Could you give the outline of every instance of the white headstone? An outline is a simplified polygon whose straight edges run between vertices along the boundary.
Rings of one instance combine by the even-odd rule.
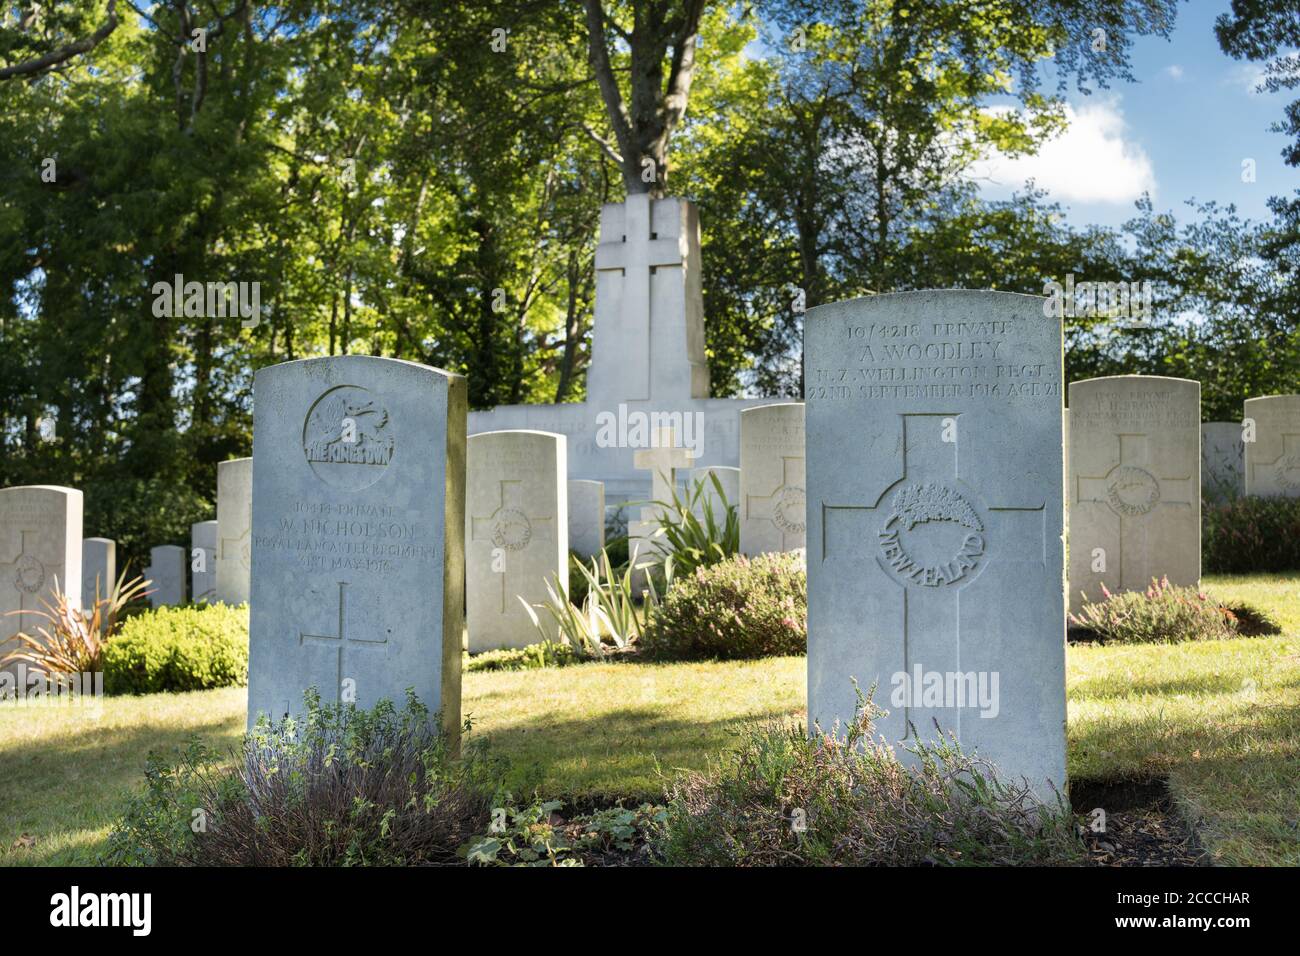
[[[1300,394],[1261,397],[1246,400],[1244,404],[1244,418],[1254,425],[1254,440],[1245,442],[1245,494],[1259,496],[1300,497]]]
[[[105,538],[87,538],[82,541],[82,608],[89,610],[93,609],[96,599],[97,588],[100,600],[109,599],[117,580],[116,545],[114,540]]]
[[[1221,501],[1237,498],[1244,494],[1244,447],[1242,439],[1242,424],[1238,422],[1207,422],[1201,424],[1201,484],[1203,497],[1210,500]]]
[[[492,649],[524,647],[541,639],[520,599],[532,605],[548,600],[547,582],[565,596],[568,590],[568,530],[565,438],[560,434],[516,430],[470,435],[468,442],[468,486],[466,516],[468,648],[473,653]],[[551,620],[545,612],[536,612],[544,624]]]
[[[191,529],[191,546],[189,558],[191,573],[193,600],[197,602],[207,602],[211,603],[216,601],[216,558],[218,542],[218,521],[211,520],[192,524]]]
[[[700,482],[704,482],[704,490],[697,503],[697,517],[703,518],[703,505],[706,501],[711,507],[715,522],[720,525],[724,524],[726,516],[723,510],[723,502],[720,500],[711,478],[717,478],[726,502],[727,507],[739,509],[741,478],[740,468],[725,466],[708,466],[691,469],[689,478],[693,487]]]
[[[81,605],[83,496],[81,491],[65,487],[36,485],[0,488],[0,653],[13,649],[10,640],[19,630],[33,636],[35,628],[44,622],[32,615],[9,612],[45,611],[45,602],[54,603],[57,589],[67,592],[69,604],[78,609]]]
[[[827,731],[855,714],[855,678],[864,693],[876,684],[876,703],[890,712],[875,728],[891,744],[909,737],[909,725],[923,738],[934,738],[936,725],[999,766],[1006,778],[1025,778],[1044,797],[1065,784],[1065,717],[1062,458],[1062,332],[1060,320],[1046,318],[1041,298],[996,292],[930,291],[881,295],[813,308],[805,316],[807,425],[809,641],[809,719]]]
[[[188,562],[187,550],[183,547],[174,545],[164,545],[151,548],[150,555],[150,565],[145,572],[145,578],[149,581],[150,603],[153,608],[185,604],[186,598],[186,570]]]
[[[464,565],[463,561],[466,389],[464,377],[401,360],[352,355],[290,362],[258,370],[254,385],[254,453],[250,630],[249,719],[302,712],[304,689],[315,685],[325,703],[354,703],[367,709],[383,698],[400,705],[408,688],[434,713],[441,712],[444,730],[455,738],[459,731]]]
[[[250,587],[251,516],[253,479],[253,458],[243,458],[218,463],[217,484],[217,519],[218,525],[216,599],[231,605],[246,603],[249,599]]]
[[[588,480],[568,480],[568,504],[569,548],[584,558],[588,558],[599,555],[605,544],[605,511],[603,482]]]
[[[746,555],[796,550],[806,546],[805,462],[804,403],[779,403],[746,409],[741,412],[740,470],[741,474],[740,549]]]
[[[1156,578],[1167,576],[1175,586],[1197,586],[1200,574],[1200,383],[1176,378],[1128,375],[1076,381],[1070,384],[1070,605],[1076,610],[1083,599],[1101,600],[1103,583],[1110,591],[1143,590]]]

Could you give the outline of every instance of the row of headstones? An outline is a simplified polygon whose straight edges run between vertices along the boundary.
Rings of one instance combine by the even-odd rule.
[[[1149,376],[1118,376],[1071,383],[1065,422],[1068,465],[1069,588],[1071,608],[1077,609],[1084,599],[1100,600],[1104,587],[1112,591],[1145,589],[1153,579],[1164,578],[1179,586],[1198,586],[1201,572],[1201,510],[1203,497],[1219,500],[1244,494],[1265,497],[1300,497],[1300,394],[1247,399],[1242,422],[1199,423],[1200,384],[1190,380]]]
[[[895,742],[938,724],[1038,790],[1064,782],[1065,468],[1061,328],[1032,296],[948,291],[886,295],[820,307],[807,313],[805,332],[807,509],[809,721],[827,728],[854,716],[859,691],[875,685],[889,714],[877,720],[876,732]],[[485,563],[504,557],[533,534],[530,495],[544,473],[565,480],[562,446],[550,439],[541,458],[488,434],[466,441],[467,388],[463,377],[411,363],[363,355],[291,362],[257,371],[255,383],[249,719],[301,710],[304,689],[367,706],[411,688],[457,732],[468,551]],[[1121,398],[1108,397],[1099,381],[1071,386],[1075,551],[1087,511],[1122,544],[1112,556],[1128,562],[1126,527],[1140,530],[1149,551],[1172,547],[1143,519],[1197,502],[1199,433],[1194,401],[1167,419],[1149,381],[1120,380]],[[60,494],[61,513],[44,522],[11,497],[0,508],[1,539],[18,559],[2,571],[23,586],[38,576],[39,553],[58,539],[69,578],[80,573],[80,494],[63,489],[11,489],[1,494]],[[1256,435],[1245,456],[1287,473],[1293,418],[1266,430],[1258,412]],[[466,459],[476,477],[489,455],[516,456],[527,477],[510,503],[504,486],[479,476],[466,488]],[[557,494],[554,527],[568,528]],[[1098,464],[1082,467],[1095,446]],[[47,530],[29,541],[32,524]]]
[[[1154,578],[1168,578],[1175,586],[1199,583],[1201,487],[1223,488],[1235,452],[1242,492],[1261,495],[1300,494],[1300,457],[1291,443],[1300,440],[1300,396],[1274,396],[1247,400],[1243,423],[1199,423],[1200,387],[1195,381],[1149,376],[1115,376],[1072,383],[1066,415],[1067,510],[1074,512],[1069,568],[1070,602],[1076,610],[1084,597],[1100,600],[1105,586],[1112,591],[1144,589]],[[547,599],[546,582],[565,579],[565,542],[550,530],[567,507],[568,547],[589,557],[603,546],[604,489],[601,482],[573,480],[565,483],[565,437],[539,431],[502,431],[469,436],[470,523],[467,531],[469,578],[469,650],[524,646],[537,638],[522,601],[535,604]],[[688,471],[692,481],[716,476],[728,501],[739,506],[741,552],[749,555],[802,548],[806,541],[804,404],[778,403],[741,411],[741,468],[712,466]],[[636,452],[636,466],[651,471],[653,502],[670,502],[680,474],[694,462],[668,431],[657,434],[654,448]],[[648,553],[664,507],[648,503],[628,525],[632,555]]]
[[[1300,395],[1276,395],[1245,400],[1242,422],[1209,422],[1201,424],[1202,460],[1202,489],[1204,497],[1210,500],[1223,500],[1245,495],[1272,497],[1300,497]]]
[[[0,645],[19,631],[36,625],[28,615],[8,612],[39,612],[55,598],[56,587],[82,608],[92,608],[97,599],[108,599],[120,573],[116,541],[102,537],[83,538],[83,492],[58,486],[21,486],[0,489]],[[196,601],[223,601],[232,605],[246,602],[249,597],[252,458],[220,463],[218,470],[218,519],[192,524],[190,549],[170,544],[152,548],[142,576],[149,581],[149,600],[154,607],[182,604],[191,590]],[[67,581],[80,581],[80,589],[67,590]],[[193,589],[187,587],[187,568],[193,581]]]
[[[602,481],[567,480],[567,441],[565,435],[533,430],[501,430],[468,436],[466,521],[468,648],[471,652],[527,646],[540,638],[525,604],[536,605],[549,599],[548,583],[557,594],[567,593],[569,551],[590,559],[604,547],[606,505]],[[716,522],[725,523],[726,516],[709,476],[717,477],[724,501],[737,507],[741,552],[750,555],[803,548],[805,539],[803,403],[774,403],[741,412],[741,467],[688,468],[695,460],[688,450],[676,446],[672,429],[657,431],[652,447],[635,452],[635,465],[649,472],[651,495],[628,524],[629,555],[635,566],[652,559],[660,516],[670,511],[682,477],[707,484],[694,509],[702,517],[706,498]]]
[[[861,692],[875,686],[889,712],[874,727],[889,742],[932,733],[933,722],[1045,796],[1065,782],[1063,349],[1060,323],[1045,316],[1041,299],[1004,294],[945,291],[881,296],[811,309],[805,317],[808,592],[808,719],[829,731],[854,717]],[[359,355],[291,362],[257,371],[255,381],[249,719],[300,711],[305,687],[364,707],[414,691],[455,735],[460,725],[461,640],[465,599],[466,553],[500,557],[534,534],[532,491],[541,481],[565,481],[562,445],[546,438],[547,453],[510,464],[531,476],[509,500],[502,485],[465,475],[482,475],[485,456],[519,454],[495,432],[467,441],[465,378],[416,364]],[[970,703],[949,703],[945,693],[970,692]],[[555,493],[554,528],[567,527]]]
[[[804,547],[804,424],[802,403],[777,403],[741,411],[741,467],[713,466],[688,471],[692,483],[717,478],[728,502],[740,505],[741,552],[749,555]],[[218,470],[218,513],[227,519],[226,535],[220,532],[220,519],[192,524],[190,549],[169,545],[154,547],[145,576],[152,582],[150,599],[154,607],[185,603],[187,562],[192,576],[194,601],[242,602],[248,597],[248,538],[251,507],[251,458],[222,462]],[[1300,396],[1273,396],[1247,400],[1243,422],[1201,423],[1201,493],[1218,498],[1245,494],[1300,495],[1300,449],[1286,444],[1297,439],[1285,423],[1300,420]],[[1088,414],[1104,431],[1118,434],[1119,416],[1173,438],[1173,445],[1186,447],[1188,421],[1198,418],[1199,390],[1194,383],[1153,377],[1131,376],[1080,382],[1071,404],[1097,406]],[[593,557],[604,547],[605,517],[604,484],[596,480],[567,480],[568,547],[583,557]],[[83,606],[88,606],[116,580],[115,541],[89,537],[83,541]],[[532,482],[534,472],[510,474],[508,463],[545,455],[546,442],[563,444],[563,436],[543,437],[538,451],[530,453],[525,445],[544,433],[502,432],[496,442],[525,442],[519,454],[487,455],[485,465],[507,465],[483,480],[502,491],[501,508],[517,483]],[[676,448],[670,431],[656,450],[638,453],[637,465],[652,470],[652,500],[666,501],[680,469],[694,461],[688,450]],[[471,645],[486,647],[495,639],[510,647],[532,637],[531,626],[513,601],[505,601],[505,622],[497,622],[479,642],[471,622]],[[1154,509],[1162,485],[1183,487],[1182,505],[1190,503],[1186,477],[1142,480],[1131,487],[1135,495],[1155,490],[1156,502],[1134,501],[1125,507],[1130,518]],[[1171,580],[1194,584],[1200,568],[1191,569],[1186,548],[1160,548],[1159,554],[1174,561],[1160,574],[1172,573]],[[630,523],[636,551],[658,526],[656,506],[644,506],[641,518]],[[1129,561],[1129,584],[1144,586],[1155,566],[1148,561]],[[533,569],[535,581],[549,580],[558,570],[543,556]],[[1130,435],[1116,465],[1131,467],[1137,451]],[[1080,476],[1077,497],[1086,502],[1094,476]],[[1088,567],[1105,568],[1104,557],[1085,547]],[[1256,453],[1255,428],[1263,427],[1264,453]],[[540,600],[546,592],[537,584],[525,598]],[[1111,588],[1125,588],[1120,572],[1112,572]],[[1245,448],[1251,446],[1255,467],[1245,468]],[[1114,451],[1102,448],[1102,461]],[[1101,442],[1115,444],[1112,435]],[[1165,505],[1180,503],[1176,496]]]
[[[252,458],[225,461],[218,465],[218,519],[192,523],[190,549],[177,545],[161,545],[150,548],[150,564],[144,569],[143,577],[150,582],[148,600],[153,608],[185,604],[189,594],[194,602],[238,604],[248,601],[250,564],[249,557],[249,539],[251,520]],[[91,607],[98,596],[106,598],[117,579],[116,541],[106,538],[85,538],[82,543],[82,607]]]

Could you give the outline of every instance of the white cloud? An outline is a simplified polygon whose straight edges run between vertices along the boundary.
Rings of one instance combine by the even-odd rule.
[[[1265,70],[1263,65],[1255,63],[1239,63],[1231,67],[1225,74],[1224,83],[1228,85],[1234,86],[1250,95],[1259,95],[1258,87],[1265,81]]]
[[[1184,76],[1184,71],[1182,66],[1177,64],[1172,64],[1164,69],[1164,74],[1175,81],[1181,81]]]
[[[1043,144],[1036,154],[1012,158],[997,152],[976,166],[974,176],[989,185],[1018,188],[1031,178],[1040,187],[1047,189],[1053,200],[1126,204],[1140,197],[1143,192],[1156,193],[1156,180],[1151,161],[1142,146],[1125,135],[1129,133],[1116,99],[1087,103],[1079,108],[1066,105],[1067,128],[1055,138]]]

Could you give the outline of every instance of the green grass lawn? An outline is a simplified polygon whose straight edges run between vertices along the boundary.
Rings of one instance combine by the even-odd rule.
[[[1068,650],[1069,770],[1072,779],[1105,780],[1168,778],[1174,798],[1217,863],[1300,864],[1300,577],[1210,577],[1205,585],[1223,600],[1248,602],[1273,614],[1284,627],[1282,636],[1166,646],[1072,647]],[[748,719],[777,716],[801,721],[805,702],[805,666],[802,657],[747,662],[661,665],[599,664],[536,671],[471,673],[464,677],[464,710],[475,722],[474,734],[511,761],[509,784],[520,798],[536,792],[577,802],[657,798],[666,777],[678,768],[700,768],[728,745],[735,726]],[[138,786],[149,749],[175,750],[195,732],[222,749],[235,744],[244,725],[245,691],[229,690],[106,700],[98,718],[89,709],[0,708],[0,864],[92,863],[129,788]]]

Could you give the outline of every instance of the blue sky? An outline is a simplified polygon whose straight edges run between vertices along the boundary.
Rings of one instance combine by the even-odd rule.
[[[1088,96],[1069,90],[1070,129],[1031,158],[1016,160],[996,159],[980,172],[996,182],[981,186],[987,199],[1005,198],[1030,175],[1068,210],[1069,221],[1077,227],[1095,223],[1114,227],[1134,214],[1133,202],[1145,190],[1150,192],[1158,210],[1173,210],[1181,221],[1191,217],[1184,201],[1189,198],[1236,204],[1243,217],[1268,219],[1267,197],[1293,193],[1300,185],[1300,170],[1285,166],[1280,155],[1286,137],[1268,129],[1295,93],[1252,93],[1261,65],[1231,59],[1220,50],[1212,28],[1216,16],[1229,8],[1228,0],[1192,0],[1179,6],[1176,27],[1169,38],[1138,38],[1131,55],[1134,83],[1113,83],[1109,90],[1096,89]],[[1242,160],[1255,159],[1255,183],[1242,183]]]

